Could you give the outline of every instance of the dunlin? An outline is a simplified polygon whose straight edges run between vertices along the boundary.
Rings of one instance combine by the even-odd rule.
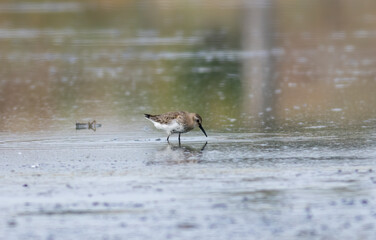
[[[157,129],[165,130],[168,134],[167,141],[168,141],[171,134],[175,133],[179,134],[178,138],[180,143],[180,134],[185,133],[191,131],[194,127],[198,126],[202,131],[207,138],[207,134],[202,126],[202,119],[200,115],[196,113],[191,113],[183,111],[178,112],[170,112],[158,115],[144,114],[146,118],[152,122]]]

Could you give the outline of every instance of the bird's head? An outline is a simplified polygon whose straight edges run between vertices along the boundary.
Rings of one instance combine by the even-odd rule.
[[[207,135],[203,127],[202,126],[202,119],[200,115],[196,113],[196,114],[193,115],[193,120],[195,124],[195,126],[198,126],[202,131],[207,138]]]

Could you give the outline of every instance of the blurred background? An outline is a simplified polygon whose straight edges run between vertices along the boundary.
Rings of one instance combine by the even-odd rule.
[[[204,118],[203,126],[210,132],[302,131],[309,129],[344,128],[365,129],[374,127],[376,119],[376,1],[326,0],[295,0],[287,1],[233,0],[179,1],[169,0],[151,1],[97,0],[75,1],[20,1],[2,0],[0,4],[0,132],[4,133],[46,131],[62,131],[74,129],[76,121],[83,122],[95,119],[110,131],[144,130],[144,126],[150,124],[143,119],[143,113],[160,113],[168,111],[183,110],[199,113]]]

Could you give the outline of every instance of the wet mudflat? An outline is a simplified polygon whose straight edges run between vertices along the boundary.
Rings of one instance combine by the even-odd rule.
[[[372,0],[361,1],[226,1],[120,1],[116,0],[50,1],[29,0],[20,2],[4,0],[0,5],[0,239],[310,239],[376,239],[376,93],[376,3]],[[158,131],[143,116],[144,112],[154,114],[180,110],[196,112],[202,116],[208,139],[198,130],[182,135],[182,144],[178,145],[177,136],[172,136],[171,144],[165,143],[166,134]]]
[[[375,131],[370,135],[363,131],[348,135],[319,129],[305,134],[268,133],[256,134],[230,134],[212,133],[207,140],[197,133],[183,135],[181,147],[175,140],[168,144],[155,133],[144,131],[136,138],[120,134],[86,133],[32,136],[23,136],[24,141],[16,140],[21,136],[10,136],[1,142],[1,189],[0,204],[2,224],[2,233],[6,239],[62,239],[79,238],[102,239],[181,239],[203,238],[208,239],[330,239],[334,236],[338,239],[371,239],[375,237],[376,207],[375,200],[376,172]]]

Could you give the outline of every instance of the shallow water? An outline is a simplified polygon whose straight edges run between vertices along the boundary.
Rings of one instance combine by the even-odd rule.
[[[351,1],[265,1],[181,1],[108,1],[1,2],[0,7],[0,234],[0,238],[9,239],[313,239],[375,239],[376,215],[375,169],[376,107],[376,60],[375,47],[376,5],[372,0],[359,3]],[[208,139],[198,129],[183,135],[181,146],[174,135],[170,144],[166,143],[166,134],[158,131],[143,117],[143,113],[159,113],[173,110],[186,110],[200,113]],[[87,123],[94,120],[102,125],[94,130],[75,130],[75,122]]]
[[[127,237],[138,239],[194,238],[217,239],[269,239],[274,238],[297,239],[326,238],[351,239],[355,236],[371,240],[375,235],[374,224],[376,215],[375,200],[375,134],[368,136],[361,132],[351,136],[325,135],[319,130],[314,134],[285,134],[281,133],[247,134],[212,134],[207,140],[200,136],[185,136],[180,147],[175,139],[169,145],[155,133],[147,134],[138,134],[139,138],[98,132],[89,135],[80,133],[55,136],[50,134],[32,135],[21,141],[15,135],[1,142],[1,193],[1,215],[6,239],[26,238],[33,239],[49,238],[64,239],[80,236],[93,239],[120,239]]]

